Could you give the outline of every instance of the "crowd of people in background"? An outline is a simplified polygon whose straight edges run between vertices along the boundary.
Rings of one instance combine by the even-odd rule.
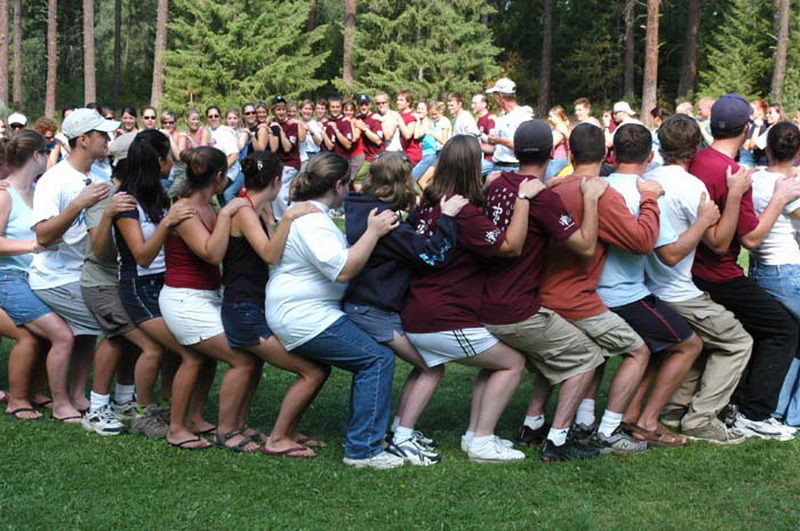
[[[326,443],[299,429],[302,416],[335,367],[354,373],[344,437],[344,464],[372,468],[438,464],[443,458],[435,440],[415,427],[451,361],[478,368],[461,448],[472,461],[498,463],[526,458],[516,446],[537,447],[542,461],[579,459],[701,442],[735,445],[750,437],[788,442],[800,427],[800,308],[799,181],[800,110],[790,122],[781,106],[730,94],[691,102],[648,110],[655,128],[647,129],[624,100],[596,115],[586,97],[573,102],[573,118],[559,105],[540,118],[517,100],[515,82],[505,77],[471,98],[453,91],[441,101],[416,101],[411,91],[296,101],[280,96],[227,109],[184,110],[182,130],[175,111],[126,107],[120,114],[96,104],[64,109],[61,123],[12,113],[0,129],[0,335],[11,339],[5,413],[19,420],[40,420],[46,407],[52,418],[100,435],[143,434],[187,451],[211,448],[302,458],[314,457]],[[263,433],[246,422],[265,364],[296,374],[269,433]],[[514,440],[496,436],[495,427],[527,368],[534,383],[527,411]],[[218,362],[224,362],[216,424],[205,419],[205,407]],[[394,411],[391,398],[396,356],[411,365]],[[596,411],[598,394],[610,357],[618,357],[603,412]],[[749,251],[749,276],[737,262],[742,245]],[[554,388],[559,387],[552,419],[545,415]]]

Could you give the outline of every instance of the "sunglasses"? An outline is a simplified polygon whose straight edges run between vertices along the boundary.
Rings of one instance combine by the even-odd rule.
[[[146,120],[154,120],[157,118],[154,116],[143,116],[143,119]]]
[[[376,104],[380,105],[384,105],[390,103],[387,101],[376,101]]]
[[[207,118],[211,119],[220,118],[220,115],[218,114],[214,115],[207,115]]]
[[[242,114],[247,115],[253,115],[257,113],[254,111],[246,111]]]
[[[162,122],[160,122],[164,125],[174,125],[175,123],[174,119],[173,121],[162,120]]]
[[[20,124],[10,124],[10,128],[13,129],[20,129],[24,128],[24,126]]]

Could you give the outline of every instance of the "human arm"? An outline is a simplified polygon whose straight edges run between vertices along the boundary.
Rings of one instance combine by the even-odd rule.
[[[229,241],[231,219],[238,209],[249,204],[246,199],[237,197],[228,203],[219,211],[215,225],[210,233],[197,216],[193,216],[177,225],[174,230],[194,254],[210,264],[217,265],[221,262],[226,253]]]
[[[338,126],[339,126],[338,122],[332,121],[331,123],[333,131],[339,143],[341,143],[344,148],[348,150],[352,147],[353,143],[351,139],[347,135],[347,134],[341,131]],[[342,121],[342,125],[346,124]]]
[[[665,264],[670,267],[674,266],[693,251],[702,240],[707,230],[719,221],[721,215],[719,209],[715,203],[707,198],[707,194],[703,192],[700,198],[695,222],[682,234],[678,238],[675,242],[665,245],[656,248],[656,252],[660,260]]]
[[[373,209],[369,215],[367,223],[367,229],[354,245],[349,248],[344,266],[339,273],[335,280],[340,283],[344,283],[348,282],[358,274],[367,262],[374,248],[380,238],[398,226],[399,221],[395,213],[390,210],[386,210],[378,214],[377,209]]]
[[[758,224],[755,229],[747,233],[740,237],[741,244],[749,250],[753,250],[759,247],[772,228],[775,222],[783,212],[786,205],[800,197],[800,179],[793,176],[787,176],[778,179],[775,184],[773,195],[769,203],[762,213],[758,217]]]
[[[53,147],[48,156],[47,170],[48,169],[55,165],[58,161],[60,156],[61,144],[60,142],[55,142]]]
[[[171,207],[169,212],[159,223],[154,233],[146,241],[143,235],[137,212],[133,215],[117,217],[114,222],[115,226],[131,252],[136,262],[140,267],[147,268],[158,255],[171,229],[182,222],[194,217],[197,213],[194,207],[186,202],[180,201]]]
[[[498,249],[497,256],[504,257],[515,257],[520,256],[527,236],[530,206],[530,200],[547,187],[538,179],[535,178],[530,180],[526,179],[520,184],[518,196],[515,201],[515,205],[511,220],[505,232],[505,238]]]
[[[637,183],[641,197],[639,205],[639,216],[632,215],[622,195],[615,190],[608,188],[598,202],[599,220],[598,236],[600,240],[619,247],[633,254],[649,254],[653,250],[659,234],[659,220],[660,210],[656,199],[663,193],[663,189],[657,181],[652,179],[645,181],[639,179]]]
[[[110,190],[108,185],[104,183],[94,183],[84,187],[67,205],[63,210],[58,211],[58,205],[53,202],[54,196],[44,198],[40,193],[38,198],[34,194],[34,211],[38,211],[37,204],[44,200],[50,203],[44,209],[51,209],[54,215],[48,218],[35,223],[34,228],[38,240],[41,244],[46,246],[61,238],[84,209],[94,204],[98,201],[108,196]],[[51,183],[45,186],[57,186],[59,183]]]
[[[571,250],[575,254],[588,258],[594,255],[596,248],[598,233],[598,202],[608,187],[608,181],[600,178],[595,178],[582,181],[581,187],[583,202],[583,218],[580,227],[565,240],[565,246]]]
[[[87,225],[93,254],[99,257],[104,255],[114,247],[112,232],[113,219],[116,214],[136,208],[136,201],[134,197],[124,192],[117,192],[111,199],[103,210],[98,223],[94,226],[91,217],[87,212]],[[101,206],[97,204],[90,209]]]
[[[254,137],[252,142],[253,150],[256,151],[265,151],[270,148],[270,130],[268,126],[264,124],[260,124],[257,129]]]
[[[37,253],[44,249],[36,240],[16,240],[7,238],[0,236],[0,256],[9,256],[33,253]],[[3,234],[9,219],[13,203],[10,195],[4,189],[0,193],[0,234]]]
[[[244,128],[239,130],[239,134],[237,138],[237,144],[239,151],[243,150],[247,144],[250,139],[250,133],[249,129]]]
[[[741,167],[734,173],[731,167],[727,167],[726,174],[727,193],[720,220],[706,231],[703,237],[703,243],[717,254],[725,254],[728,250],[735,235],[739,223],[740,213],[743,197],[751,187],[753,170]]]
[[[294,205],[285,212],[277,229],[271,239],[267,236],[260,222],[258,213],[250,208],[241,208],[233,223],[247,240],[250,245],[263,261],[271,265],[277,264],[282,256],[292,223],[296,219],[319,210],[310,203],[302,202]]]

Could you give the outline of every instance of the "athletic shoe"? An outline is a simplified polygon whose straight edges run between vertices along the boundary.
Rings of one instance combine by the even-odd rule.
[[[525,454],[521,451],[506,447],[498,437],[492,437],[485,441],[480,446],[475,444],[474,439],[470,444],[467,453],[469,460],[482,463],[495,463],[506,462],[525,459]]]
[[[405,462],[405,459],[387,450],[368,458],[358,459],[343,457],[343,464],[357,468],[371,468],[381,470],[390,469],[402,466]],[[392,445],[390,445],[388,449],[392,449]]]
[[[522,425],[518,433],[515,441],[517,445],[521,446],[536,447],[541,447],[545,441],[550,428],[549,424],[543,424],[542,426],[535,430],[526,425]]]
[[[738,413],[738,405],[730,403],[724,407],[719,414],[718,417],[726,426],[730,427],[734,427]]]
[[[424,447],[431,449],[437,447],[437,442],[433,439],[427,436],[422,432],[418,430],[414,430],[412,433],[412,437],[420,444]]]
[[[581,423],[575,422],[570,429],[569,436],[574,439],[585,443],[591,439],[596,430],[598,426],[596,422],[590,425],[586,425]]]
[[[404,459],[405,461],[417,466],[429,466],[437,464],[441,461],[441,456],[435,452],[431,451],[412,436],[411,438],[389,446],[386,451]]]
[[[587,459],[597,457],[601,454],[601,450],[598,446],[584,443],[574,439],[567,439],[563,445],[557,447],[550,439],[545,439],[544,443],[539,453],[540,459],[546,463],[556,461],[561,461]]]
[[[138,404],[133,400],[119,404],[115,401],[111,401],[111,410],[121,422],[133,420],[138,415]]]
[[[712,421],[705,425],[697,428],[682,430],[682,433],[687,436],[690,440],[703,441],[714,444],[731,445],[742,443],[747,438],[742,432],[735,428],[729,428],[721,421],[717,419],[712,419]]]
[[[126,428],[118,419],[111,409],[109,405],[105,405],[95,410],[90,410],[83,416],[82,425],[86,431],[92,431],[100,435],[117,435],[127,432]]]
[[[131,432],[134,434],[140,434],[152,438],[162,438],[166,437],[169,427],[168,423],[164,422],[160,414],[160,408],[155,404],[150,404],[131,422]]]
[[[787,425],[782,422],[776,418],[771,417],[764,421],[772,425],[793,437],[797,436],[798,430],[795,428]]]
[[[461,438],[460,448],[464,452],[468,452],[472,439],[472,437],[467,438],[464,434]],[[494,437],[498,442],[498,443],[506,448],[513,448],[514,444],[511,440],[501,438],[495,435]]]
[[[775,440],[783,442],[789,441],[793,439],[793,435],[790,434],[774,424],[770,422],[771,419],[756,421],[747,418],[741,412],[737,412],[733,426],[743,432],[747,436]]]
[[[649,445],[644,441],[637,440],[630,435],[618,427],[610,436],[606,436],[597,430],[593,436],[593,440],[600,448],[600,453],[617,453],[621,454],[645,452]]]
[[[671,410],[665,413],[660,416],[660,423],[671,430],[680,431],[681,421],[684,415],[685,417],[686,410],[682,409],[674,409],[676,410]]]

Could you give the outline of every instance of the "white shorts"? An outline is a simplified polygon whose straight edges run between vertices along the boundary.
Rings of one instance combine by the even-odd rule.
[[[497,344],[499,340],[483,327],[475,327],[448,331],[428,333],[406,333],[411,342],[417,349],[429,367],[434,367],[449,361],[456,361],[476,356],[484,352]]]
[[[163,285],[159,295],[159,305],[163,319],[179,344],[184,345],[192,345],[224,333],[224,329],[221,318],[221,309],[222,301],[219,291],[184,288],[176,288]]]

